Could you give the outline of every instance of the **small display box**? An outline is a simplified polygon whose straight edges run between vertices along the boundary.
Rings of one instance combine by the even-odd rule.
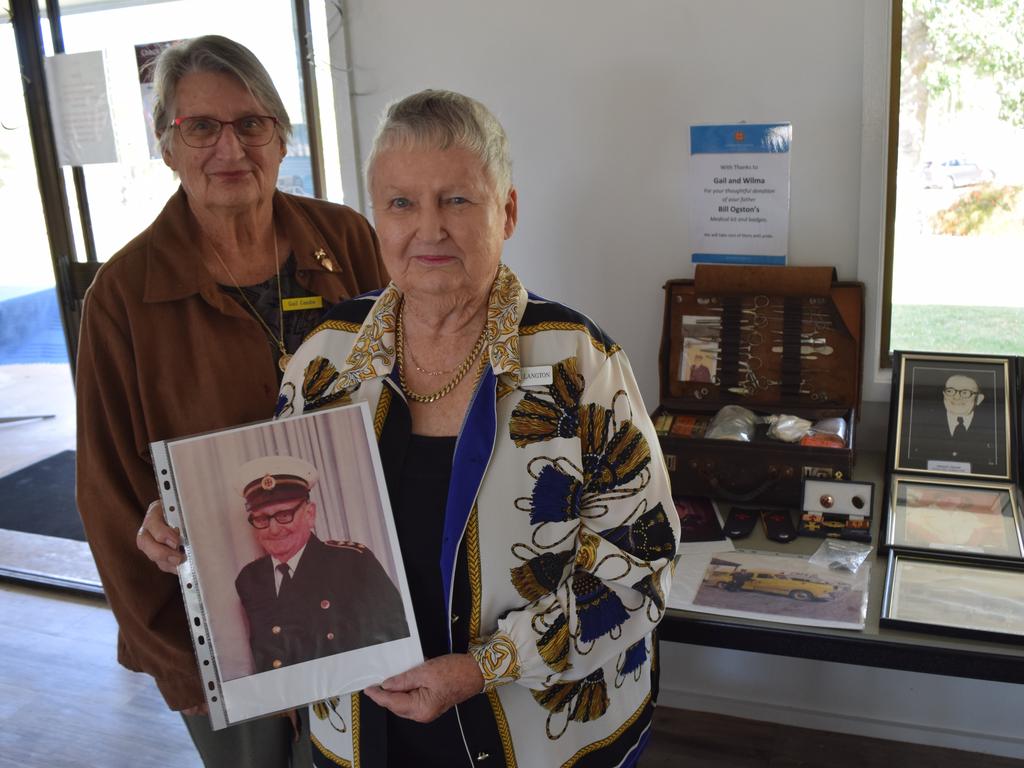
[[[848,480],[854,463],[854,431],[861,394],[864,290],[862,283],[838,281],[833,267],[767,267],[704,265],[697,265],[693,279],[670,280],[665,286],[664,322],[659,360],[660,405],[653,415],[676,493],[707,496],[729,502],[799,508],[804,479]],[[726,405],[738,405],[755,415],[758,424],[746,440],[717,439],[706,432],[714,416]],[[769,437],[768,418],[782,415],[833,426],[834,433],[810,434],[792,443]]]
[[[798,528],[799,533],[806,536],[848,539],[870,543],[871,538],[870,529],[874,500],[874,484],[870,482],[852,482],[812,479],[806,479],[804,484],[802,512]]]

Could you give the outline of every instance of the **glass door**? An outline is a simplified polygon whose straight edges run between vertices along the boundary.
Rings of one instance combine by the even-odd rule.
[[[83,538],[73,500],[73,483],[66,480],[69,471],[73,473],[75,422],[72,377],[36,167],[13,24],[0,22],[0,226],[4,237],[0,255],[0,553],[0,570],[51,571],[56,549],[66,548],[65,537]],[[87,574],[92,563],[85,561]]]
[[[287,192],[312,196],[323,191],[319,131],[305,116],[317,113],[317,93],[310,76],[312,56],[303,42],[312,39],[306,2],[253,4],[244,0],[142,0],[112,4],[103,0],[69,0],[45,3],[56,19],[47,19],[32,0],[12,0],[13,18],[0,18],[0,210],[6,242],[0,252],[0,428],[0,575],[41,575],[43,581],[98,583],[74,504],[74,419],[73,364],[67,349],[76,349],[80,301],[97,267],[152,222],[179,183],[152,148],[145,90],[140,81],[139,52],[202,34],[221,34],[247,45],[265,65],[282,96],[295,128],[277,185]],[[102,52],[117,162],[59,168],[47,143],[46,108],[30,81],[42,78],[44,54]],[[38,23],[42,43],[27,39]]]
[[[315,195],[314,180],[295,30],[294,3],[280,2],[255,5],[247,0],[172,0],[164,2],[140,2],[133,5],[101,3],[62,3],[61,26],[65,54],[102,50],[119,161],[82,167],[97,260],[104,261],[150,223],[179,185],[171,172],[151,148],[147,108],[140,85],[137,47],[152,47],[204,34],[221,34],[248,46],[267,68],[281,95],[294,125],[293,138],[279,174],[278,187],[294,194]],[[77,251],[84,260],[88,251],[82,230],[76,231]],[[65,170],[70,188],[70,170]]]

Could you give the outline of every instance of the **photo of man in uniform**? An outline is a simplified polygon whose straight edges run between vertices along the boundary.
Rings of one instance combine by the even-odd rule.
[[[234,585],[248,621],[249,641],[257,673],[410,636],[399,592],[373,553],[361,543],[346,541],[321,541],[314,532],[317,509],[309,494],[319,478],[316,468],[305,460],[289,456],[267,456],[246,462],[237,470],[235,487],[243,498],[248,524],[265,554],[241,568]]]
[[[960,464],[965,472],[984,474],[991,473],[999,462],[996,423],[986,396],[975,377],[955,372],[947,377],[932,405],[924,403],[916,407],[910,426],[909,456],[920,468],[930,468],[927,463],[936,462],[955,466]]]
[[[716,373],[718,349],[717,344],[711,344],[696,338],[686,338],[683,342],[682,355],[680,363],[680,380],[692,382],[712,382]]]

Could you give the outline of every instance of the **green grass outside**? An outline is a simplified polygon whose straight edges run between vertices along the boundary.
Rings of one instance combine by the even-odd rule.
[[[892,309],[891,348],[897,350],[1015,355],[1024,355],[1024,308],[929,305],[894,305]]]

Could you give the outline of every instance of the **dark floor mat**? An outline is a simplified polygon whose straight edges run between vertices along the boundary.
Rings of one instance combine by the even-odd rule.
[[[75,451],[69,451],[59,453],[0,479],[0,528],[84,541],[85,535],[75,502]]]

